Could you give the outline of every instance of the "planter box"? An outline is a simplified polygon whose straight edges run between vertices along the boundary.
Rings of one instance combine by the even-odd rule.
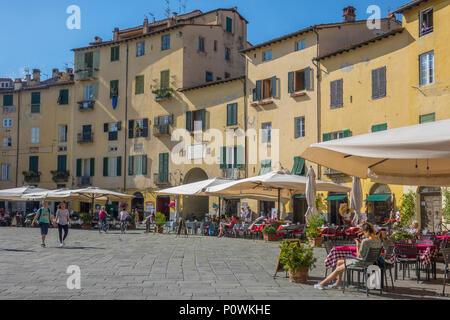
[[[92,225],[81,225],[81,229],[86,230],[92,230],[93,229]]]
[[[309,269],[307,268],[302,268],[294,275],[289,272],[289,278],[290,282],[297,283],[307,283],[308,279],[308,273]]]
[[[277,234],[263,234],[264,241],[278,241],[279,239]]]
[[[308,238],[308,242],[310,246],[315,247],[322,247],[322,243],[323,241],[322,237],[318,237],[316,238]]]

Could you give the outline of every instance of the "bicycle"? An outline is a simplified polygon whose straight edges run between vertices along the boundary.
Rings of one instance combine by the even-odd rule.
[[[109,231],[109,226],[106,220],[103,223],[101,219],[100,219],[98,223],[98,229],[100,234],[102,230],[106,233]]]

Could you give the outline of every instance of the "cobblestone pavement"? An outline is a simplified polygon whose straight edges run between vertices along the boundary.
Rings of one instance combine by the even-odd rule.
[[[2,227],[0,231],[0,299],[165,299],[215,299],[220,300],[269,299],[443,299],[438,294],[442,289],[442,265],[438,265],[438,280],[418,283],[413,280],[395,281],[395,292],[373,293],[367,298],[364,291],[351,287],[343,294],[341,290],[331,289],[321,291],[313,288],[313,284],[324,276],[325,249],[319,248],[315,252],[318,259],[317,266],[310,274],[309,284],[291,284],[282,272],[274,280],[273,275],[279,251],[278,244],[255,240],[193,236],[177,238],[174,234],[147,234],[139,230],[122,235],[114,231],[107,234],[100,234],[96,231],[71,230],[65,247],[59,248],[56,229],[50,229],[46,248],[40,248],[39,229]],[[81,269],[81,290],[69,290],[65,284],[69,276],[66,272],[68,265],[78,265]]]

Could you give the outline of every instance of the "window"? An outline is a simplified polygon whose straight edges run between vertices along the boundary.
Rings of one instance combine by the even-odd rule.
[[[226,61],[230,61],[231,57],[231,52],[230,48],[225,48],[225,59]]]
[[[203,37],[199,37],[198,51],[201,52],[205,52],[205,38]]]
[[[382,67],[374,70],[372,70],[372,99],[376,99],[385,97],[386,95],[386,67]]]
[[[420,86],[423,86],[428,85],[434,83],[434,51],[431,51],[431,52],[420,55],[420,59],[419,57],[420,63],[419,67],[420,79]]]
[[[293,72],[289,72],[288,77],[288,93],[292,93],[300,91],[309,90],[311,89],[311,68],[307,67],[305,69]]]
[[[59,125],[58,130],[58,141],[59,143],[63,143],[67,142],[67,138],[68,126],[66,125]]]
[[[120,157],[104,157],[103,160],[103,176],[108,177],[106,176],[113,177],[121,176],[121,168],[122,158]]]
[[[59,146],[58,148],[58,152],[66,152],[67,150],[67,146]]]
[[[346,130],[338,131],[337,132],[325,133],[323,135],[322,141],[324,142],[326,141],[333,140],[350,137],[351,135],[351,133],[349,129]]]
[[[161,40],[162,42],[162,50],[166,50],[170,49],[170,34],[169,34],[162,36]]]
[[[218,44],[217,40],[214,40],[214,51],[217,52],[217,48]]]
[[[169,180],[169,153],[160,153],[159,156],[158,178],[158,182],[161,183],[167,183]]]
[[[227,72],[224,73],[224,78],[226,79],[230,78],[230,74]]]
[[[299,117],[295,118],[295,138],[300,138],[305,137],[305,117]]]
[[[119,88],[119,80],[113,80],[111,81],[110,82],[110,98],[116,97],[118,96]]]
[[[109,123],[111,124],[105,123],[104,126],[105,126],[104,128],[107,133],[108,131],[108,140],[111,141],[117,141],[118,139],[118,132],[120,129],[121,123],[119,122],[115,123]]]
[[[228,17],[226,17],[226,31],[230,33],[234,32],[233,31],[233,19]]]
[[[343,107],[343,79],[339,79],[339,80],[332,81],[330,84],[330,96],[331,106],[330,104],[331,109]]]
[[[239,169],[243,168],[244,161],[244,151],[242,146],[240,145],[236,145],[238,146],[225,146],[221,148],[220,160],[220,169],[228,169],[239,168]]]
[[[271,131],[272,127],[271,122],[267,122],[269,123],[263,123],[262,126],[262,143],[270,143],[271,141]]]
[[[214,81],[213,80],[213,74],[212,72],[208,72],[207,70],[206,75],[206,82]]]
[[[100,60],[100,53],[97,49],[97,51],[93,51],[84,53],[77,54],[75,58],[76,58],[76,72],[84,70],[88,70],[97,69],[99,68]]]
[[[39,161],[39,157],[37,156],[30,156],[29,159],[29,171],[33,172],[38,173]]]
[[[200,131],[204,131],[206,127],[206,112],[205,108],[200,110],[194,111],[187,111],[186,114],[186,130],[190,132]]]
[[[93,177],[95,173],[95,158],[90,158],[86,159],[77,159],[76,162],[76,176],[79,177]]]
[[[135,82],[135,93],[136,95],[145,93],[144,92],[144,76],[143,75],[137,76],[136,75]]]
[[[12,126],[13,121],[12,118],[7,118],[3,119],[3,127],[6,128],[11,128]]]
[[[128,174],[129,176],[138,175],[147,175],[147,155],[141,155],[137,156],[129,156],[128,167]]]
[[[263,52],[263,56],[262,59],[263,61],[267,61],[272,59],[272,50],[268,50],[268,51]]]
[[[11,177],[11,165],[9,164],[2,164],[2,178],[1,176],[2,181],[9,181]]]
[[[168,70],[163,70],[165,71],[161,71],[160,78],[160,85],[161,89],[166,89],[170,88],[170,71]]]
[[[137,48],[136,53],[137,57],[145,55],[145,41],[140,41],[142,42],[137,42]]]
[[[32,93],[31,94],[31,113],[40,113],[40,92],[34,92]]]
[[[59,94],[57,102],[60,105],[66,105],[68,104],[69,94],[69,90],[67,89],[61,89],[59,92]]]
[[[236,103],[232,103],[234,104],[228,104],[227,107],[227,126],[233,126],[238,124],[237,117],[238,108],[238,104]]]
[[[38,144],[39,142],[39,127],[33,127],[35,128],[31,128],[31,143],[34,144]]]
[[[3,139],[3,147],[11,147],[12,145],[12,138],[10,137],[6,137],[4,138]]]
[[[301,41],[297,41],[295,44],[295,50],[298,51],[305,49],[306,45],[306,44],[305,40],[299,40]]]
[[[253,91],[253,101],[258,101],[272,97],[275,97],[277,92],[277,79],[275,76],[269,79],[261,80],[256,81],[256,87]]]
[[[384,124],[373,125],[371,129],[372,132],[376,132],[383,131],[387,130],[387,123],[382,123]]]
[[[419,123],[421,124],[431,122],[435,122],[435,113],[429,113],[431,114],[420,115],[419,119]]]
[[[5,107],[14,105],[13,104],[13,95],[3,95],[3,106]]]
[[[265,160],[262,160],[261,163],[261,167],[259,172],[258,175],[262,175],[271,172],[272,170],[271,160],[269,159]]]
[[[138,120],[129,120],[128,130],[129,134],[128,135],[129,139],[136,138],[144,137],[148,137],[148,123],[149,123],[148,119],[142,119]]]
[[[433,32],[433,8],[429,8],[420,12],[420,25],[419,36],[423,36],[432,32]]]
[[[85,85],[84,90],[84,98],[86,101],[93,100],[97,100],[98,98],[98,82],[87,85]]]
[[[116,47],[111,47],[111,62],[118,61],[119,59],[120,50],[120,46],[114,46]]]
[[[57,171],[59,172],[63,172],[67,171],[67,155],[58,155],[57,158]]]

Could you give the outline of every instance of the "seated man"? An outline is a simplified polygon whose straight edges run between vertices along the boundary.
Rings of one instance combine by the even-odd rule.
[[[220,224],[218,237],[222,237],[223,235],[224,229],[227,228],[231,229],[233,228],[235,224],[239,222],[239,218],[234,216],[232,216],[230,223],[222,222]]]

